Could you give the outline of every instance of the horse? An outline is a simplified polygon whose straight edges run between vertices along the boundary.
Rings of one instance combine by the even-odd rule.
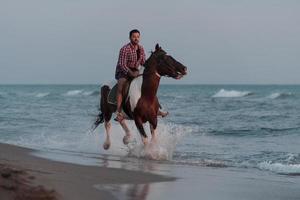
[[[161,77],[170,77],[176,79],[180,79],[187,74],[187,67],[182,64],[169,55],[156,43],[155,51],[151,53],[150,57],[145,61],[143,73],[140,74],[130,82],[127,98],[125,94],[122,106],[123,111],[126,115],[126,119],[133,120],[141,136],[144,145],[148,145],[148,137],[144,129],[143,124],[149,121],[151,136],[152,134],[151,141],[156,141],[156,132],[158,120],[158,111],[160,107],[157,96],[157,92],[160,82]],[[104,85],[101,87],[100,108],[100,112],[94,124],[94,129],[96,129],[98,125],[104,122],[106,137],[103,147],[106,151],[111,146],[110,138],[111,121],[112,114],[116,112],[117,106],[108,102],[108,96],[111,89],[108,85]],[[125,132],[125,136],[123,138],[123,142],[126,146],[129,142],[131,134],[124,118],[120,123],[120,124]]]

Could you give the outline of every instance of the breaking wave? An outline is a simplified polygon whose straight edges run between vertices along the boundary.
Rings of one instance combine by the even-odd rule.
[[[71,91],[67,91],[64,95],[65,96],[77,96],[81,95],[86,96],[94,96],[99,95],[99,91],[92,91],[76,90],[69,90]]]
[[[267,97],[273,99],[287,98],[293,96],[293,94],[291,93],[285,93],[275,92],[277,93],[273,93]]]
[[[77,95],[82,94],[83,90],[71,90],[67,92],[64,94],[67,96],[73,96]]]
[[[172,163],[179,165],[184,165],[195,166],[206,167],[223,168],[229,167],[229,165],[223,161],[219,160],[205,159],[201,159],[203,160],[193,160],[179,161],[175,161]]]
[[[269,161],[265,161],[260,163],[259,162],[258,167],[261,169],[271,171],[279,174],[292,175],[299,175],[300,177],[300,164],[284,164],[276,162],[272,163],[274,162]]]
[[[222,89],[220,90],[214,95],[211,97],[243,97],[255,94],[252,92],[247,91],[243,91],[229,90]]]
[[[47,92],[45,93],[39,93],[35,95],[35,97],[40,98],[42,98],[47,96],[51,93]]]

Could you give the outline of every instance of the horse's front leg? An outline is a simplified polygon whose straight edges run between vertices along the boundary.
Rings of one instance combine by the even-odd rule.
[[[149,120],[151,135],[152,136],[151,139],[151,143],[153,143],[154,141],[154,144],[157,140],[157,130],[156,132],[157,128],[157,115],[156,115],[151,119]]]
[[[111,123],[109,121],[105,121],[105,126],[106,138],[104,143],[103,146],[104,149],[107,150],[110,148],[111,143],[110,139],[110,135]]]
[[[131,136],[131,133],[127,125],[125,120],[122,120],[120,123],[120,124],[125,132],[125,136],[123,138],[123,142],[126,146],[128,144]]]
[[[142,138],[142,141],[144,145],[147,145],[148,143],[148,139],[145,131],[143,125],[143,123],[140,117],[135,117],[134,120],[137,128]]]
[[[157,129],[155,128],[154,127],[151,123],[150,125],[150,129],[152,138],[151,136],[151,143],[156,143],[157,141]]]

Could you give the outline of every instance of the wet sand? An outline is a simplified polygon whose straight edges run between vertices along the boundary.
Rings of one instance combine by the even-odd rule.
[[[284,199],[295,200],[300,200],[300,176],[277,175],[271,172],[245,168],[192,166],[168,164],[169,163],[159,163],[154,161],[135,159],[125,162],[115,159],[108,159],[99,166],[89,166],[53,161],[39,157],[33,155],[39,155],[39,151],[35,151],[28,149],[5,144],[0,144],[0,199],[35,200],[43,199],[44,200],[65,199],[69,200],[117,199],[152,200],[163,199],[178,200],[187,199],[232,200],[236,199],[251,200],[280,200]],[[52,158],[59,157],[59,154],[53,153]],[[66,156],[65,159],[60,161],[68,161]]]
[[[56,199],[77,200],[87,199],[91,200],[98,199],[116,199],[109,190],[99,190],[95,186],[127,184],[139,185],[159,182],[174,181],[175,178],[143,172],[120,169],[91,166],[84,166],[53,161],[37,157],[30,154],[33,150],[28,149],[5,144],[0,144],[0,171],[1,175],[0,180],[0,199],[11,200],[11,199],[22,200],[37,200],[41,199],[50,200]]]

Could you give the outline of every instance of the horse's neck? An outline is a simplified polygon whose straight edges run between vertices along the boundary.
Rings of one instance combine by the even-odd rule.
[[[144,97],[145,97],[150,100],[154,100],[156,97],[157,92],[160,81],[160,77],[156,75],[156,70],[150,67],[146,67],[143,73],[143,80],[141,92],[141,96]]]

